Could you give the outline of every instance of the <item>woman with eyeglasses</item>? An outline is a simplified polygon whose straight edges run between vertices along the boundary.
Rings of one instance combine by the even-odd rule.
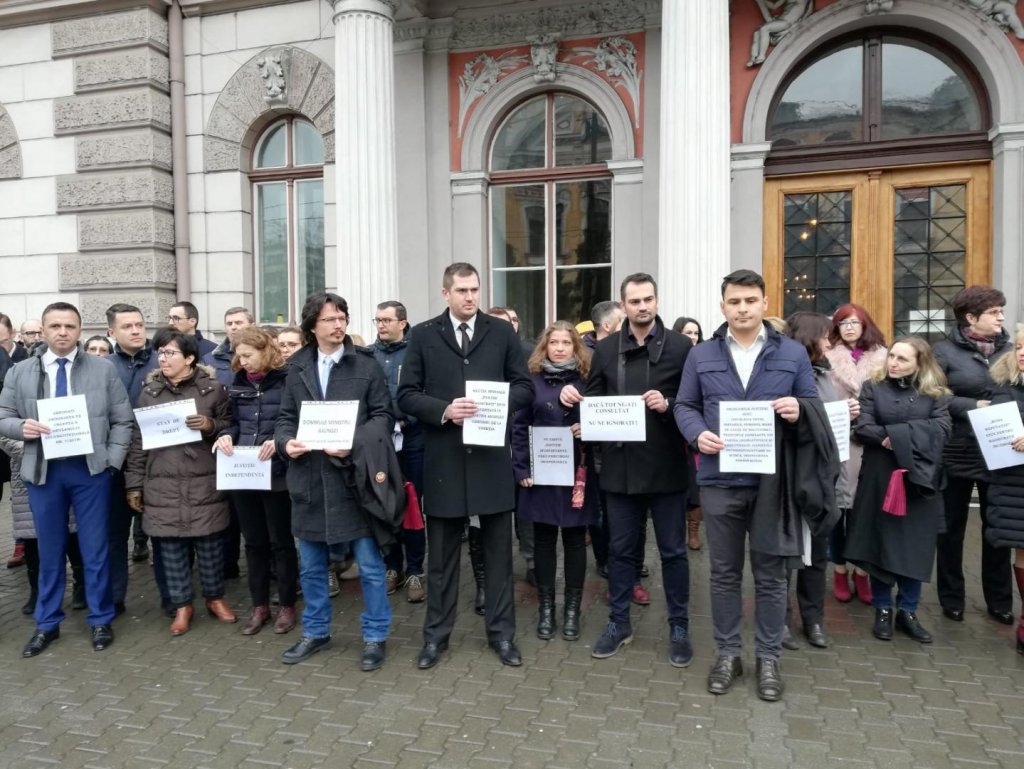
[[[197,365],[198,349],[196,338],[166,327],[157,332],[152,342],[160,368],[151,372],[137,402],[138,408],[192,399],[197,411],[186,418],[186,426],[200,432],[201,438],[194,442],[144,451],[140,429],[136,423],[124,472],[128,505],[143,516],[144,532],[151,537],[162,561],[168,593],[175,615],[169,631],[176,637],[189,631],[193,615],[191,549],[195,550],[202,589],[208,612],[223,622],[234,623],[238,619],[224,599],[224,532],[230,520],[228,500],[216,487],[216,457],[212,450],[216,438],[231,426],[231,412],[227,393],[209,366]]]
[[[863,385],[871,375],[885,364],[887,353],[882,333],[864,308],[856,304],[843,304],[834,312],[829,337],[831,347],[825,354],[830,367],[829,378],[840,399],[858,399]],[[849,506],[841,508],[841,516],[829,539],[829,556],[834,566],[833,577],[833,591],[837,600],[848,603],[853,597],[849,582],[849,569],[844,556],[846,533],[849,526]],[[849,498],[854,498],[859,477],[863,448],[855,438],[851,441],[846,473],[849,484]],[[868,575],[864,570],[853,567],[854,589],[858,598],[864,603],[870,605],[872,599]]]
[[[1003,327],[1006,298],[1000,290],[974,284],[962,290],[951,301],[956,323],[946,339],[935,346],[935,355],[947,378],[953,397],[949,407],[953,422],[953,433],[946,445],[944,459],[948,480],[944,494],[946,527],[939,537],[936,562],[938,598],[946,618],[958,622],[963,621],[965,605],[965,582],[963,570],[963,548],[971,498],[976,487],[982,528],[981,583],[989,617],[1002,624],[1013,624],[1012,604],[1013,598],[1009,550],[992,546],[987,537],[988,472],[969,421],[968,411],[989,406],[995,386],[988,368],[1014,345]]]
[[[258,459],[272,461],[271,491],[231,491],[244,539],[249,588],[252,601],[250,616],[241,631],[243,635],[254,635],[271,621],[270,584],[272,571],[277,575],[280,608],[273,624],[273,632],[281,634],[291,631],[296,625],[295,607],[298,581],[298,559],[291,528],[291,503],[285,479],[286,466],[284,460],[277,455],[273,439],[274,427],[280,409],[287,369],[274,335],[259,327],[252,326],[242,329],[235,341],[232,366],[235,376],[228,392],[232,407],[231,425],[217,438],[216,448],[231,457],[236,446],[259,447]]]
[[[281,328],[277,334],[277,344],[284,362],[287,362],[294,353],[301,349],[304,343],[301,329],[293,325]]]

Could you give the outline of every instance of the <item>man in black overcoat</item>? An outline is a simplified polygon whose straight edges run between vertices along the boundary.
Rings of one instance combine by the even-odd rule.
[[[515,641],[511,538],[515,488],[509,445],[494,447],[464,445],[462,424],[476,413],[477,405],[465,395],[467,381],[509,382],[509,414],[532,403],[534,392],[519,339],[509,322],[479,313],[480,283],[478,271],[468,263],[454,263],[444,271],[442,294],[449,307],[442,315],[415,326],[399,381],[397,396],[399,410],[418,419],[425,436],[424,506],[428,521],[427,611],[424,623],[424,645],[416,663],[421,670],[433,667],[446,647],[455,622],[462,532],[469,516],[479,515],[485,562],[485,619],[488,641],[504,664],[516,666],[522,663]]]

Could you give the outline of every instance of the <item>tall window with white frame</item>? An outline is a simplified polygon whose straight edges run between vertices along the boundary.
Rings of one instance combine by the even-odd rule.
[[[311,123],[297,116],[288,116],[268,126],[255,144],[250,180],[253,187],[255,241],[256,311],[259,322],[280,323],[295,321],[307,294],[325,287],[323,166],[324,147],[321,135]]]
[[[575,322],[588,318],[593,304],[611,298],[612,261],[610,224],[611,220],[611,177],[605,161],[611,159],[612,145],[606,120],[591,104],[572,94],[553,92],[534,97],[516,106],[504,119],[495,134],[490,156],[490,236],[491,240],[490,275],[492,304],[516,308],[526,337],[537,338],[546,324],[558,318]]]

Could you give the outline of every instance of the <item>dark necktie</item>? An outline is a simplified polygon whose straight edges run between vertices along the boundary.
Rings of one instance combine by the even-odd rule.
[[[469,335],[469,326],[465,323],[461,323],[458,328],[461,335],[461,350],[464,357],[468,356],[470,342]]]
[[[57,361],[59,367],[56,376],[56,382],[55,397],[64,397],[68,395],[68,380],[66,366],[68,362],[68,358],[58,358]]]

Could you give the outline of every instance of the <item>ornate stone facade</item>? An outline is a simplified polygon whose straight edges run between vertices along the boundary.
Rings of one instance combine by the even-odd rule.
[[[21,153],[16,130],[14,124],[6,110],[0,104],[0,179],[10,179],[19,178],[22,172]]]
[[[241,67],[228,82],[217,98],[205,127],[203,148],[204,168],[207,172],[244,169],[246,149],[251,145],[251,128],[283,107],[304,115],[311,120],[323,136],[326,162],[334,161],[334,72],[316,56],[296,47],[284,46],[267,49],[253,57]],[[265,78],[269,61],[280,67],[280,75],[275,69]]]

